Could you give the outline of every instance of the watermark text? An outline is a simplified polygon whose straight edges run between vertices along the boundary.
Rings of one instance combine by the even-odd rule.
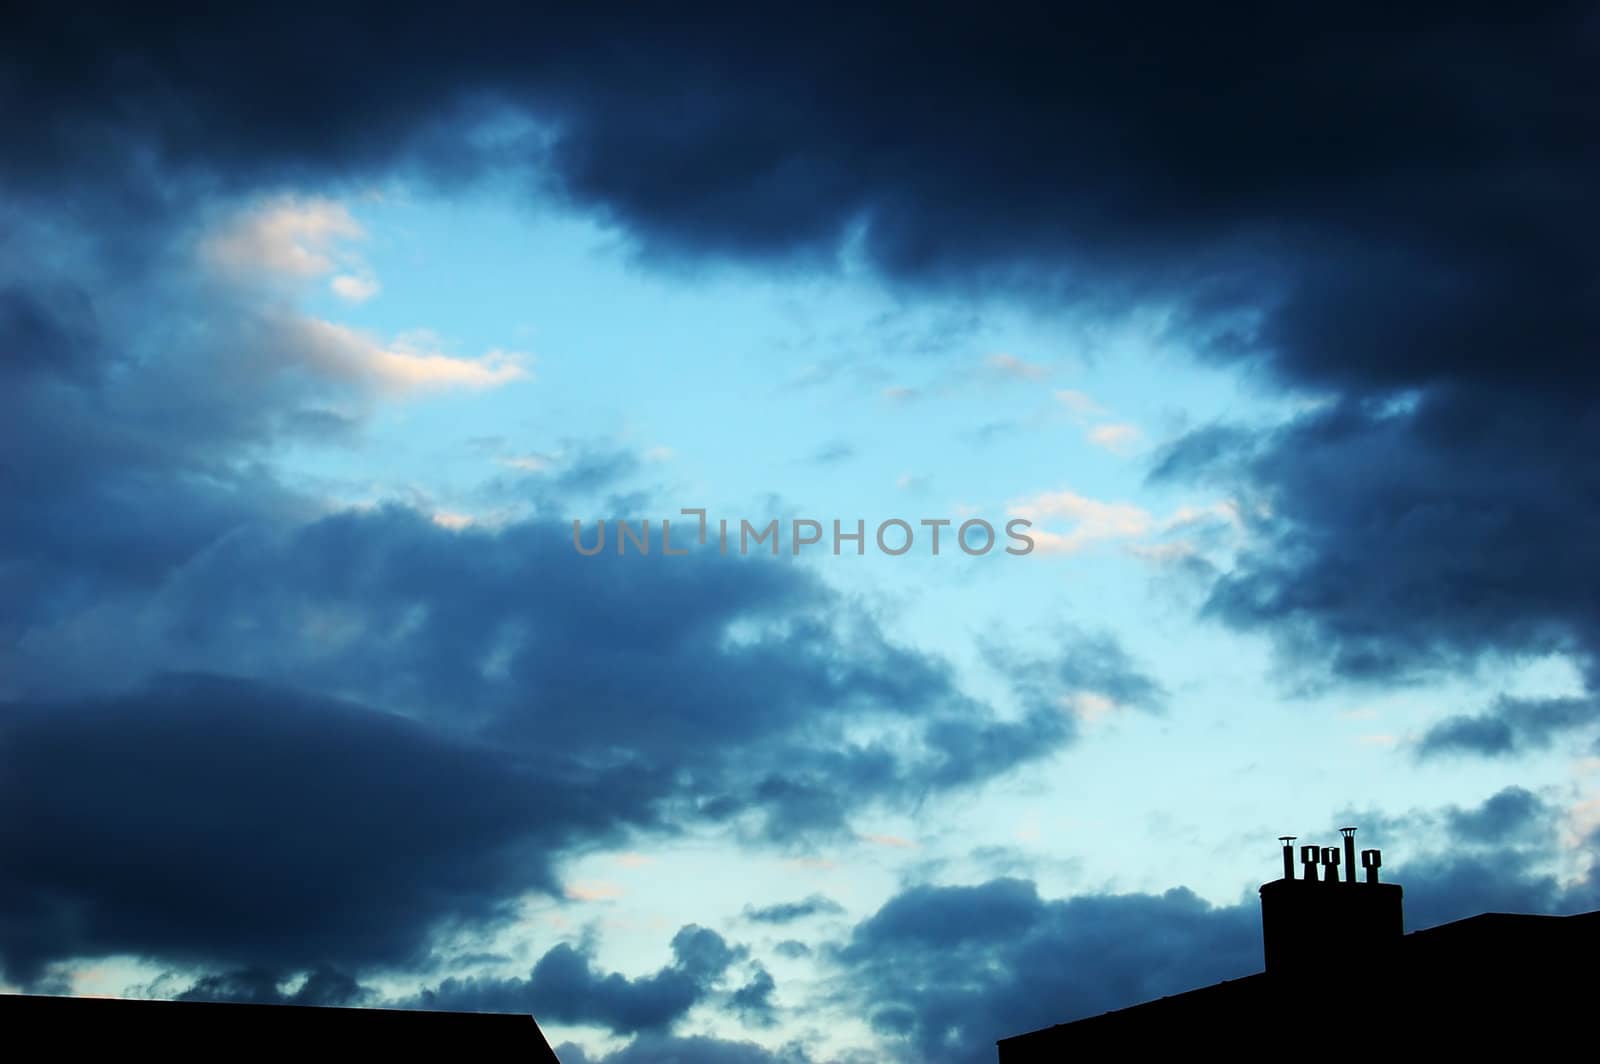
[[[898,518],[883,520],[870,530],[865,519],[823,521],[807,518],[775,519],[756,524],[746,519],[708,519],[706,508],[683,508],[679,513],[693,521],[680,521],[675,534],[673,519],[599,520],[586,530],[586,521],[573,520],[573,547],[581,555],[624,554],[683,556],[690,552],[691,544],[703,547],[714,545],[720,555],[824,553],[866,555],[869,550],[896,558],[916,551],[934,556],[958,551],[966,556],[983,556],[999,548],[1008,555],[1023,556],[1034,552],[1034,538],[1026,533],[1032,522],[1021,518],[1008,520],[1003,526],[1005,547],[994,525],[978,517],[957,522],[948,518],[923,518],[914,522]]]

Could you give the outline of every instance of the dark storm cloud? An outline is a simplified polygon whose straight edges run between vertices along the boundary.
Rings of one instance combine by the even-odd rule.
[[[408,1003],[414,1007],[455,1011],[530,1012],[543,1021],[600,1025],[616,1033],[663,1032],[709,995],[744,951],[730,946],[714,931],[693,925],[683,927],[672,940],[673,961],[653,975],[632,979],[619,974],[598,972],[587,952],[569,944],[557,945],[542,956],[526,978],[499,979],[487,977],[451,978]]]
[[[1594,700],[1573,698],[1532,699],[1501,696],[1482,714],[1451,716],[1431,726],[1416,745],[1416,755],[1423,759],[1454,753],[1474,754],[1493,757],[1508,756],[1528,750],[1546,748],[1560,735],[1600,720]]]
[[[175,21],[88,6],[67,19],[45,9],[13,20],[7,176],[22,184],[90,170],[104,155],[148,151],[158,169],[219,173],[236,182],[343,177],[422,158],[435,172],[536,160],[564,194],[662,245],[735,254],[828,256],[853,222],[867,219],[866,253],[891,273],[916,274],[1092,265],[1138,287],[1202,283],[1213,301],[1234,298],[1225,276],[1267,277],[1278,256],[1315,247],[1321,254],[1276,293],[1306,305],[1295,321],[1266,331],[1311,372],[1369,377],[1395,373],[1376,349],[1351,357],[1350,343],[1380,348],[1395,337],[1378,323],[1410,315],[1390,281],[1436,265],[1441,249],[1460,265],[1417,291],[1428,312],[1472,303],[1511,247],[1542,251],[1513,293],[1557,308],[1573,286],[1538,294],[1572,245],[1548,229],[1516,226],[1530,212],[1573,211],[1582,201],[1570,167],[1593,160],[1580,123],[1594,28],[1581,4],[1531,14],[1449,8],[1316,15],[1262,5],[1235,11],[1017,8],[996,12],[870,10],[819,20],[803,13],[680,15],[672,20],[529,11],[520,5],[467,3],[447,25],[421,10],[366,13],[337,4],[303,15],[235,9]],[[470,119],[511,106],[549,119],[550,135],[474,142]],[[1379,295],[1383,305],[1353,321],[1335,312]],[[1456,231],[1466,214],[1478,220],[1476,243]],[[1445,339],[1478,335],[1459,322]],[[1504,327],[1545,321],[1527,313]]]
[[[998,879],[970,887],[915,887],[895,897],[857,927],[836,958],[846,969],[854,992],[864,997],[872,1027],[904,1048],[906,1058],[931,1062],[992,1061],[998,1038],[1256,970],[1260,967],[1258,916],[1247,907],[1212,907],[1184,889],[1157,895],[1087,895],[1061,900],[1044,900],[1029,880]]]
[[[1550,857],[1564,813],[1547,798],[1520,786],[1509,785],[1474,806],[1448,805],[1431,809],[1415,809],[1389,814],[1375,809],[1343,809],[1336,820],[1362,826],[1362,838],[1371,833],[1384,840],[1386,853],[1407,855],[1407,869],[1458,853],[1469,853],[1478,859],[1491,851],[1503,858],[1519,849],[1532,862]],[[1510,861],[1514,866],[1526,863],[1520,858]]]
[[[70,286],[56,286],[32,290],[15,285],[0,289],[0,371],[13,375],[48,373],[70,378],[91,374],[99,367],[93,353],[95,345],[93,310],[85,293]]]
[[[1494,391],[1439,387],[1401,401],[1343,401],[1250,441],[1234,462],[1215,453],[1215,431],[1182,443],[1164,456],[1159,475],[1227,476],[1268,503],[1274,516],[1258,523],[1256,544],[1212,588],[1206,611],[1235,626],[1270,631],[1289,661],[1353,680],[1395,682],[1448,671],[1470,671],[1480,660],[1559,653],[1573,654],[1594,684],[1600,615],[1581,575],[1600,566],[1599,480],[1589,456],[1600,443],[1600,410],[1576,380],[1566,398],[1519,395],[1512,384]],[[1550,715],[1512,708],[1489,714],[1527,730],[1519,738],[1536,740],[1553,729],[1534,722]],[[1466,723],[1463,744],[1491,752],[1507,733],[1484,720],[1477,737]]]
[[[1564,882],[1553,873],[1563,854],[1567,811],[1520,787],[1509,786],[1472,807],[1448,806],[1434,813],[1414,813],[1396,818],[1397,825],[1411,828],[1408,837],[1430,850],[1401,864],[1395,877],[1405,888],[1406,928],[1411,931],[1486,912],[1574,913],[1600,908],[1600,864],[1590,868],[1582,879]],[[1600,833],[1578,840],[1578,852],[1589,852],[1600,843]]]
[[[844,907],[832,899],[820,894],[814,894],[796,902],[784,903],[758,908],[746,907],[744,916],[754,922],[782,925],[815,915],[844,913]]]
[[[1449,829],[1454,837],[1470,842],[1488,844],[1511,842],[1531,831],[1536,831],[1548,822],[1553,811],[1531,791],[1517,787],[1508,787],[1485,801],[1482,806],[1475,809],[1453,809],[1448,814]]]
[[[1512,784],[1473,806],[1452,805],[1385,816],[1372,812],[1344,812],[1345,822],[1375,825],[1386,840],[1384,856],[1396,866],[1384,876],[1405,886],[1406,930],[1417,930],[1484,912],[1574,913],[1600,908],[1600,865],[1590,868],[1581,879],[1564,881],[1554,873],[1563,864],[1570,864],[1569,810],[1524,788]],[[1587,853],[1600,843],[1600,833],[1577,840],[1576,853]]]
[[[0,829],[9,859],[0,875],[0,955],[8,978],[26,984],[51,960],[122,953],[196,964],[238,965],[278,972],[329,964],[344,969],[417,963],[426,955],[433,932],[453,925],[489,928],[509,917],[518,894],[553,887],[552,852],[579,836],[603,837],[629,820],[648,822],[647,798],[627,772],[591,770],[580,781],[563,755],[553,751],[541,761],[451,739],[406,718],[237,680],[181,676],[136,694],[72,702],[8,703],[0,727],[0,794],[11,815]]]
[[[759,1027],[771,1027],[777,1023],[776,1007],[773,998],[776,988],[776,981],[763,966],[756,964],[749,981],[732,993],[728,999],[728,1008],[747,1025]]]
[[[291,991],[282,975],[258,969],[247,969],[202,976],[181,992],[167,993],[173,977],[167,976],[129,996],[186,1001],[200,1001],[345,1007],[372,1005],[377,999],[375,992],[362,986],[352,977],[336,969],[323,966],[312,971]]]
[[[1407,930],[1417,930],[1487,912],[1572,914],[1600,908],[1600,878],[1592,872],[1578,884],[1564,884],[1555,875],[1528,868],[1525,850],[1507,849],[1446,854],[1406,864],[1397,880],[1406,888],[1405,917]],[[1600,840],[1592,836],[1584,844],[1593,848]]]

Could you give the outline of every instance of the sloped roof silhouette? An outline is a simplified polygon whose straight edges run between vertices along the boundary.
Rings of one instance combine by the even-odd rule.
[[[1406,935],[1394,955],[1373,958],[1370,967],[1344,965],[1325,975],[1310,972],[1286,978],[1263,972],[998,1040],[1000,1064],[1062,1060],[1064,1054],[1232,1043],[1241,1048],[1289,1045],[1294,1056],[1320,1059],[1316,1031],[1335,1041],[1341,1025],[1381,1031],[1382,1048],[1484,1047],[1525,1042],[1542,1030],[1567,1031],[1588,1022],[1593,996],[1586,976],[1576,975],[1600,948],[1600,911],[1568,916],[1487,913]]]
[[[390,1051],[405,1059],[424,1054],[443,1054],[445,1059],[479,1058],[489,1054],[542,1064],[560,1064],[532,1015],[351,1008],[0,994],[0,1027],[12,1044],[30,1044],[40,1058],[89,1051],[154,1052],[228,1059],[243,1051],[250,1054],[341,1049],[361,1055]]]
[[[1600,911],[1567,916],[1487,913],[1407,934],[1403,934],[1400,887],[1377,882],[1375,856],[1369,880],[1295,879],[1287,841],[1284,848],[1285,877],[1261,886],[1266,971],[998,1040],[999,1064],[1027,1064],[1132,1053],[1181,1052],[1200,1048],[1247,1053],[1249,1059],[1280,1057],[1297,1060],[1391,1056],[1397,1051],[1482,1055],[1491,1051],[1521,1052],[1544,1043],[1591,1036],[1592,990],[1583,966],[1600,952]]]

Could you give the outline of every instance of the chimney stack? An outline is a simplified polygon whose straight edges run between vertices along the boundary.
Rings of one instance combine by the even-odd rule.
[[[1354,827],[1343,827],[1343,847],[1300,846],[1303,878],[1293,877],[1293,836],[1281,836],[1284,877],[1261,886],[1264,953],[1268,975],[1286,978],[1357,980],[1383,963],[1384,954],[1399,943],[1404,933],[1401,886],[1377,880],[1382,857],[1376,849],[1361,851],[1361,865],[1366,871],[1364,884],[1355,877]],[[1338,875],[1341,862],[1346,866],[1343,882]],[[1329,942],[1338,944],[1330,953]]]

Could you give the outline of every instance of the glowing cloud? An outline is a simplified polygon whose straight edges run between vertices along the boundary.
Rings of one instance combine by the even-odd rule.
[[[1032,530],[1037,550],[1043,553],[1073,553],[1096,541],[1136,538],[1148,534],[1156,523],[1149,512],[1130,503],[1098,501],[1069,491],[1042,494],[1011,507],[1008,514],[1041,524],[1046,521],[1063,520],[1074,522],[1076,526],[1066,533],[1056,533],[1040,528]]]
[[[361,239],[365,232],[344,206],[332,200],[283,198],[268,202],[235,218],[205,243],[204,251],[214,263],[234,273],[268,273],[303,278],[319,276],[335,270],[334,250],[341,241]]]
[[[1221,521],[1238,532],[1243,527],[1236,504],[1229,499],[1201,506],[1182,506],[1161,520],[1144,508],[1131,503],[1096,500],[1071,491],[1047,492],[1009,505],[1007,515],[1032,521],[1035,527],[1030,530],[1038,554],[1073,554],[1097,542],[1118,541],[1133,555],[1157,563],[1180,561],[1201,553],[1196,544],[1185,540],[1164,538],[1179,530]],[[1064,530],[1051,529],[1052,525],[1067,524]]]
[[[381,287],[377,280],[370,275],[358,274],[342,274],[332,279],[330,287],[334,294],[349,302],[356,303],[364,302],[377,294]]]
[[[328,376],[366,383],[391,391],[414,391],[462,388],[478,390],[497,387],[528,376],[527,364],[532,359],[525,354],[495,350],[475,359],[457,358],[406,343],[385,345],[356,330],[320,319],[298,319],[290,326],[298,355],[308,364]]]
[[[568,899],[580,901],[608,901],[620,898],[623,894],[622,889],[614,884],[602,881],[590,881],[586,882],[577,882],[567,886],[564,893]]]
[[[1062,710],[1079,720],[1088,723],[1099,721],[1121,707],[1115,700],[1099,692],[1088,690],[1080,690],[1068,695],[1061,696],[1058,703]]]

